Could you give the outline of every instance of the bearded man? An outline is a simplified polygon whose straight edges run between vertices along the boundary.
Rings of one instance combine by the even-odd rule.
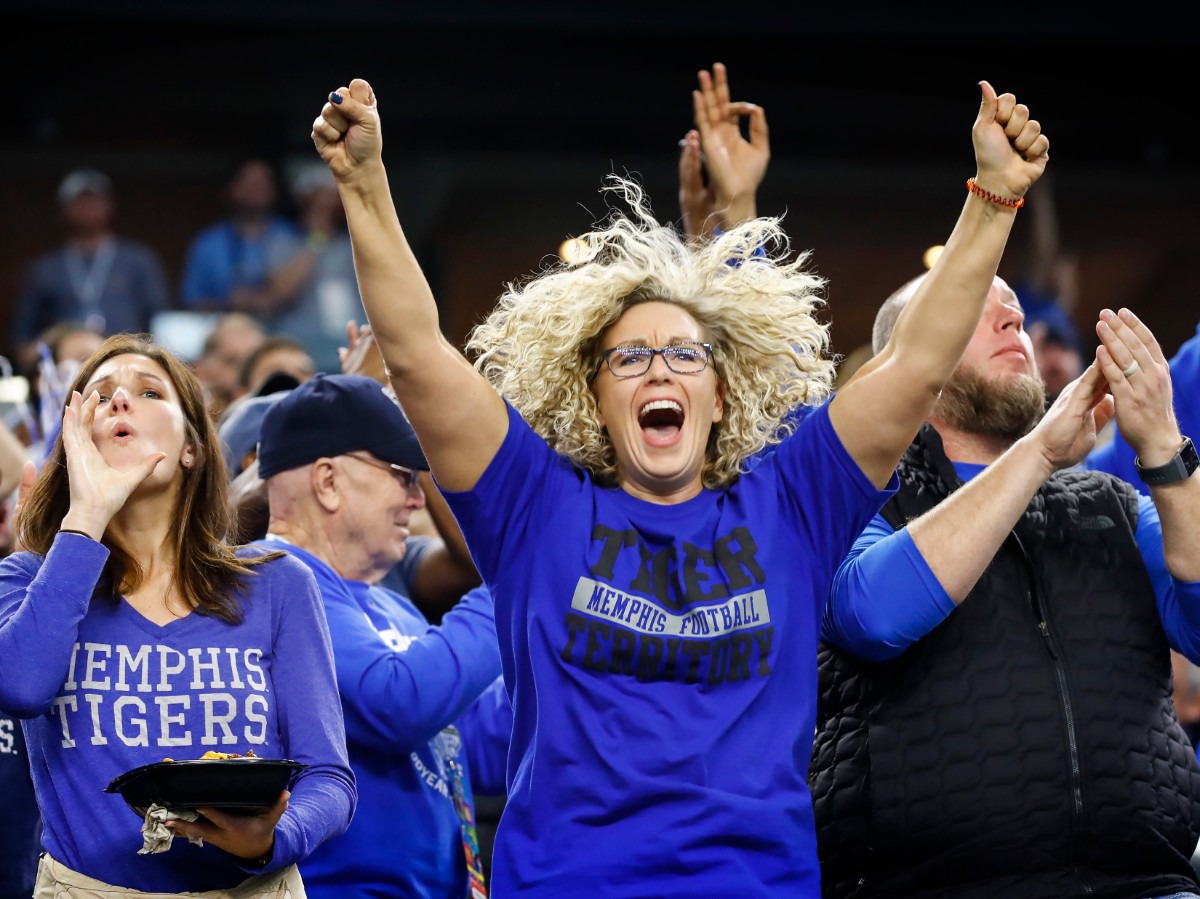
[[[1043,415],[1044,393],[1016,295],[996,278],[979,326],[929,419],[899,465],[900,490],[861,536],[838,573],[824,622],[817,732],[810,773],[825,896],[865,897],[1194,897],[1200,892],[1190,860],[1200,833],[1200,767],[1173,710],[1170,649],[1200,660],[1200,485],[1195,448],[1181,435],[1173,413],[1169,367],[1150,329],[1128,310],[1101,312],[1096,358]],[[1110,475],[1076,468],[1111,417],[1137,454],[1146,495]],[[916,284],[912,281],[885,302],[876,320],[875,346],[883,345]]]

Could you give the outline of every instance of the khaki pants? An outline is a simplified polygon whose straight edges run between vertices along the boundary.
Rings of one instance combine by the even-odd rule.
[[[306,899],[306,894],[296,865],[272,873],[252,876],[234,888],[199,892],[169,893],[147,892],[111,885],[75,872],[52,858],[48,853],[43,853],[40,860],[33,899],[118,899],[122,897],[138,897],[142,899],[173,899],[177,897],[199,897],[203,899]]]

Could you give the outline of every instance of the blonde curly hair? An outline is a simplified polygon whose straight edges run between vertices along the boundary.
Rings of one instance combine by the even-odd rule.
[[[778,218],[757,218],[705,242],[687,243],[673,227],[656,222],[641,186],[613,174],[604,190],[618,194],[632,210],[632,218],[615,209],[604,224],[578,239],[588,252],[583,261],[553,264],[520,284],[508,283],[493,312],[468,335],[467,351],[475,356],[475,366],[549,444],[603,483],[616,482],[616,449],[602,426],[591,382],[602,364],[602,337],[630,306],[647,301],[669,302],[683,308],[702,326],[713,346],[713,365],[725,391],[724,416],[710,436],[702,480],[711,489],[730,484],[743,470],[747,460],[794,430],[792,411],[799,404],[820,402],[831,392],[834,362],[825,356],[829,345],[828,327],[814,318],[824,280],[804,270],[807,253],[788,261],[789,243]]]

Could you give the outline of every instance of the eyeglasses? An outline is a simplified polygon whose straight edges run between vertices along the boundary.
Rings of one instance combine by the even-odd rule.
[[[343,455],[382,470],[387,471],[396,478],[404,489],[410,491],[418,487],[417,473],[413,470],[397,464],[369,458],[350,453],[345,453]]]
[[[622,345],[603,351],[601,355],[613,375],[618,378],[629,378],[641,376],[648,372],[656,355],[661,355],[669,370],[677,374],[698,374],[708,366],[712,353],[712,345],[708,343],[692,342],[681,342],[658,348],[641,345]]]

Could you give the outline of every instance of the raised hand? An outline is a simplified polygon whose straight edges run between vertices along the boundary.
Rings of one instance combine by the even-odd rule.
[[[702,69],[698,74],[700,89],[693,91],[694,117],[707,172],[715,193],[716,212],[723,220],[720,224],[727,229],[757,215],[756,192],[763,180],[770,157],[769,139],[765,113],[761,107],[751,103],[731,101],[726,68],[722,63],[714,63],[712,74]],[[749,140],[742,136],[741,123],[742,118],[749,118]]]
[[[1031,119],[1027,105],[1017,103],[1014,94],[1006,93],[998,96],[986,80],[979,83],[982,95],[981,103],[972,133],[977,165],[976,183],[982,188],[1006,198],[1020,199],[1044,171],[1048,158],[1049,142],[1037,120]]]
[[[357,171],[372,164],[381,165],[382,142],[378,112],[374,93],[369,83],[362,79],[353,79],[348,87],[340,87],[331,94],[314,122],[311,136],[317,151],[330,168],[336,179],[341,182],[352,180]]]
[[[92,436],[93,424],[101,396],[94,390],[85,401],[78,391],[74,391],[63,416],[62,439],[67,465],[70,499],[70,506],[62,524],[64,528],[82,531],[97,540],[101,538],[109,523],[140,484],[146,480],[167,454],[161,451],[152,452],[136,465],[122,471],[111,467],[96,447]]]
[[[1169,364],[1152,332],[1131,310],[1121,309],[1119,313],[1103,309],[1095,330],[1102,344],[1096,350],[1096,364],[1102,371],[1115,402],[1117,428],[1135,452],[1144,468],[1168,463],[1180,448],[1182,438],[1174,411],[1172,382]]]
[[[387,372],[380,352],[369,324],[359,327],[356,322],[350,321],[347,326],[348,347],[338,347],[342,374],[366,376],[386,385],[388,381]]]
[[[690,238],[697,239],[711,237],[715,223],[716,197],[713,185],[706,182],[700,144],[699,132],[692,128],[681,142],[681,151],[679,165],[679,201],[684,232]]]
[[[1092,364],[1075,380],[1066,386],[1028,437],[1036,441],[1052,471],[1067,468],[1080,462],[1094,446],[1099,432],[1113,416],[1113,402],[1107,391],[1107,384],[1103,373],[1097,364]]]

